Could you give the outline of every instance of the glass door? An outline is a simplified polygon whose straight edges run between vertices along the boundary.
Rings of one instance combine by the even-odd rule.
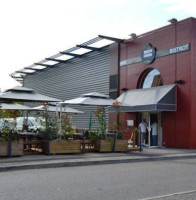
[[[159,112],[142,112],[140,115],[140,120],[142,121],[144,118],[147,124],[147,128],[148,130],[145,136],[144,140],[144,144],[149,147],[158,147],[156,146],[162,147],[162,134],[161,117],[161,113]]]
[[[149,146],[158,146],[158,114],[156,113],[150,113],[150,126],[149,131],[150,135],[149,133],[150,138],[150,142]]]

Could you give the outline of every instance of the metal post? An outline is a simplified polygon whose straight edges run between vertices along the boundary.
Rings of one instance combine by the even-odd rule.
[[[59,130],[60,138],[61,140],[62,130],[62,104],[60,104],[60,126]]]
[[[139,136],[139,140],[140,150],[139,148],[140,152],[144,149],[142,149],[142,144],[141,139],[142,141],[141,136],[142,138],[141,132],[140,130]]]
[[[148,129],[148,146],[150,149],[151,143],[151,136],[150,138],[151,134],[150,136],[151,130],[151,125],[150,114],[149,112],[149,116]]]
[[[116,140],[117,135],[115,130],[114,136],[114,140],[113,149],[113,153],[115,153]]]
[[[9,133],[9,142],[8,153],[10,159],[12,156],[12,130],[10,130]]]
[[[50,156],[50,131],[48,129],[47,134],[47,155]]]
[[[85,145],[84,141],[85,131],[83,129],[82,140],[82,154],[86,153],[85,152]]]

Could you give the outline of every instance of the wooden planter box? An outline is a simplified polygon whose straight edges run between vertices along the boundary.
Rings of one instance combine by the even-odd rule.
[[[51,140],[50,142],[49,140],[50,154],[60,154],[77,153],[81,153],[81,144],[79,140],[73,140],[69,141],[65,140]],[[47,153],[47,141],[44,141],[43,144],[43,152],[46,153]]]
[[[12,142],[12,156],[19,156],[24,155],[23,142],[24,141],[19,141],[17,142]],[[9,143],[7,142],[0,142],[0,156],[8,156],[9,154]]]
[[[112,152],[113,148],[113,141],[109,140],[98,140],[100,141],[96,141],[95,146],[95,150],[101,152]]]
[[[112,152],[113,150],[113,140],[98,140],[100,141],[96,141],[95,148],[96,151],[103,152]],[[128,151],[128,141],[126,140],[116,140],[115,151],[116,152],[124,152]]]
[[[124,152],[128,151],[128,140],[116,140],[115,151],[118,152]]]

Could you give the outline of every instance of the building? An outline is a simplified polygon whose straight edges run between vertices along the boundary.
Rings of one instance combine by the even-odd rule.
[[[180,148],[196,148],[196,128],[195,124],[196,112],[196,33],[196,19],[192,18],[188,18],[179,22],[175,19],[170,20],[170,25],[166,26],[138,36],[134,35],[134,37],[121,44],[120,51],[120,91],[138,89],[143,93],[148,88],[158,86],[159,89],[169,85],[175,89],[176,86],[177,94],[173,88],[173,103],[178,105],[167,112],[168,108],[162,109],[142,108],[140,107],[135,110],[139,112],[132,112],[124,114],[124,120],[134,120],[136,126],[143,117],[148,121],[158,121],[158,145],[160,146]],[[129,98],[147,98],[144,96],[137,96],[129,96]],[[154,87],[149,90],[156,90]],[[135,99],[136,103],[139,100]],[[154,95],[153,98],[157,98]]]
[[[131,34],[131,38],[127,40],[105,37],[105,38],[113,43],[99,48],[91,46],[93,43],[103,37],[99,37],[76,47],[89,49],[92,48],[90,52],[80,55],[75,53],[77,49],[73,48],[51,57],[36,64],[13,73],[12,77],[20,81],[23,81],[23,85],[34,89],[38,92],[64,100],[76,97],[83,93],[95,91],[108,94],[115,99],[121,94],[125,94],[123,100],[128,104],[121,116],[124,122],[124,128],[128,128],[131,131],[144,117],[148,123],[149,129],[151,123],[157,121],[158,142],[158,146],[181,148],[196,148],[196,128],[194,123],[196,114],[196,18],[189,18],[178,22],[176,19],[169,20],[170,24],[141,35]],[[79,116],[75,119],[78,126],[87,127],[88,117],[79,120]],[[69,60],[63,60],[59,58],[63,53],[73,57]],[[110,114],[110,123],[117,118],[114,114]],[[149,133],[145,143],[151,143],[151,136]],[[58,62],[53,65],[46,64],[48,60]]]
[[[110,71],[110,63],[115,61],[118,57],[113,60],[111,58],[113,54],[113,50],[122,40],[114,38],[99,35],[99,36],[84,43],[76,46],[72,48],[59,53],[55,55],[33,64],[32,65],[16,71],[11,76],[23,84],[24,87],[30,88],[34,89],[38,93],[64,100],[68,100],[74,98],[79,97],[80,95],[92,92],[97,92],[109,95],[109,92],[112,96],[113,98],[117,98],[118,94],[118,89],[114,84],[113,88],[110,93],[110,82],[111,77],[113,77]],[[73,115],[73,120],[75,125],[79,128],[84,128],[88,129],[89,125],[90,112],[97,109],[93,106],[85,106],[85,108],[80,106],[70,106],[77,109],[85,111],[85,115]],[[96,124],[93,126],[96,127]]]

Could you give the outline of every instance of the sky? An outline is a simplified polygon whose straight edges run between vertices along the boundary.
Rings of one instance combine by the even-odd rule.
[[[135,33],[138,35],[169,24],[168,20],[175,17],[178,21],[190,17],[196,17],[196,8],[193,0],[104,0],[30,0],[0,0],[0,64],[0,87],[1,91],[18,85],[20,84],[9,76],[14,71],[19,70],[43,59],[56,54],[61,51],[74,47],[77,44],[83,43],[100,35],[104,35],[124,39],[129,38],[131,33]]]

